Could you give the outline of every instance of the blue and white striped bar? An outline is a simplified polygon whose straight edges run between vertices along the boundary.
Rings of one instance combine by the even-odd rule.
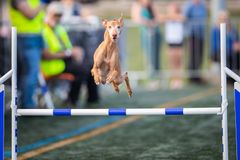
[[[123,108],[119,108],[101,109],[18,109],[17,111],[17,115],[20,116],[115,116],[136,115],[195,115],[216,114],[220,113],[221,109],[220,107],[213,107],[211,108],[126,108],[128,109]]]

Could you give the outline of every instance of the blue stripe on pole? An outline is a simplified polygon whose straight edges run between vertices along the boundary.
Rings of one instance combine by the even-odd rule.
[[[113,115],[126,115],[126,109],[124,108],[110,108],[109,110],[109,114],[110,116]]]
[[[4,89],[2,90],[0,90],[0,115],[1,113],[0,120],[0,130],[1,134],[0,143],[0,155],[1,153],[0,158],[0,160],[4,160]]]
[[[236,127],[236,152],[237,160],[240,160],[240,90],[239,92],[236,88],[235,91],[235,111]]]
[[[18,98],[16,96],[15,98],[15,103],[16,107],[18,104],[17,101],[18,103]]]
[[[183,108],[166,108],[165,110],[165,114],[168,115],[183,115]]]
[[[71,109],[54,109],[53,111],[53,115],[56,116],[71,116]]]

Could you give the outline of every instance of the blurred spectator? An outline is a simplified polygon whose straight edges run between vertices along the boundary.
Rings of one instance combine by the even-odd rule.
[[[190,51],[189,62],[189,69],[192,71],[198,71],[200,68],[202,64],[203,58],[204,44],[205,32],[207,16],[207,10],[206,5],[204,0],[188,0],[188,1],[184,7],[184,16],[185,14],[187,24],[189,28],[187,29],[189,32]],[[201,79],[198,77],[193,77],[189,79],[191,80],[189,81],[196,82],[201,82]]]
[[[178,89],[182,88],[183,84],[181,76],[182,63],[183,41],[184,40],[183,27],[184,16],[181,14],[181,10],[179,5],[176,3],[171,3],[168,7],[167,14],[165,20],[165,38],[168,45],[168,56],[170,67],[172,74],[170,84],[170,88],[174,89]]]
[[[138,0],[133,4],[131,13],[132,15],[132,19],[137,23],[141,25],[140,29],[141,33],[141,43],[145,52],[148,63],[148,68],[150,71],[150,75],[153,75],[155,71],[159,70],[160,65],[159,62],[160,39],[160,32],[158,24],[159,19],[159,15],[157,10],[154,5],[152,0]]]
[[[61,2],[64,8],[63,16],[61,19],[61,23],[65,25],[68,29],[68,31],[69,37],[73,45],[76,46],[83,48],[85,54],[84,59],[84,66],[87,70],[86,80],[85,82],[87,86],[88,94],[87,98],[88,96],[87,102],[90,103],[94,103],[98,102],[99,99],[98,88],[94,81],[93,77],[90,73],[90,69],[92,68],[93,62],[93,55],[96,49],[100,43],[102,39],[102,29],[98,26],[102,26],[98,17],[91,13],[91,10],[85,10],[81,7],[81,3],[75,0],[61,0]],[[64,17],[67,18],[71,20],[65,20]],[[76,21],[74,22],[71,21]]]
[[[17,45],[18,51],[18,85],[20,89],[21,95],[20,103],[23,107],[28,108],[36,107],[36,103],[34,99],[35,91],[37,87],[37,79],[39,71],[39,64],[43,47],[43,40],[41,34],[43,25],[44,13],[43,9],[48,2],[47,0],[9,0],[9,12],[10,18],[12,25],[17,27],[18,35],[17,34],[18,47]]]
[[[9,52],[8,53],[9,39],[10,31],[7,10],[6,5],[6,1],[4,0],[0,2],[0,36],[0,65],[1,63],[0,71],[0,75],[2,75],[6,73],[10,68],[10,62],[11,60]]]
[[[226,47],[227,56],[226,54],[227,63],[227,66],[231,69],[237,71],[239,70],[240,65],[239,42],[239,37],[237,29],[230,23],[229,16],[228,12],[224,11],[221,11],[218,16],[218,18],[217,22],[213,28],[211,32],[211,58],[214,63],[213,62],[213,67],[216,68],[216,66],[221,66],[219,65],[220,59],[220,23],[226,23],[227,25]]]
[[[64,23],[70,24],[75,23],[75,24],[80,22],[81,20],[81,4],[78,2],[74,0],[61,0],[61,2],[64,8],[63,11],[63,15],[61,19],[61,22]]]
[[[75,24],[84,23],[82,24],[94,25],[97,27],[101,26],[100,23],[99,18],[93,14],[89,10],[83,10],[83,9],[80,2],[76,0],[61,0],[61,2],[64,8],[63,13],[63,15],[61,19],[61,23],[64,24],[68,25]]]
[[[80,93],[80,89],[83,82],[86,78],[89,72],[88,65],[86,65],[85,56],[82,48],[78,47],[73,47],[70,41],[67,33],[63,27],[59,24],[61,17],[63,13],[63,6],[58,2],[52,2],[48,7],[45,22],[46,22],[44,28],[43,32],[43,36],[46,46],[46,47],[43,53],[43,59],[41,63],[41,67],[44,75],[49,76],[53,76],[64,72],[73,74],[75,77],[74,81],[71,82],[71,85],[67,100],[66,101],[67,103],[76,104]],[[98,100],[98,95],[93,94],[90,91],[89,95],[88,100]]]

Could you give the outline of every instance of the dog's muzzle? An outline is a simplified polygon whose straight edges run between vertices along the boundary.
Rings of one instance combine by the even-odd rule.
[[[116,40],[117,39],[117,35],[112,35],[113,40]]]

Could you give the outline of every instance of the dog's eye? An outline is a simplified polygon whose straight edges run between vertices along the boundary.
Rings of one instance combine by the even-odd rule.
[[[107,27],[110,29],[111,29],[111,26]]]
[[[120,29],[120,26],[117,26],[118,29]]]

